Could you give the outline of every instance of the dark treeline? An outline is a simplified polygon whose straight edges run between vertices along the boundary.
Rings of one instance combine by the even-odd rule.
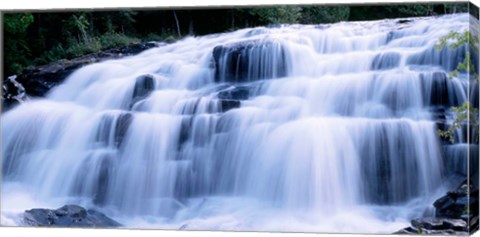
[[[377,19],[419,16],[427,16],[463,12],[468,12],[468,3],[446,3],[444,4],[418,4],[350,6],[345,5],[327,6],[301,5],[252,7],[238,8],[214,8],[139,10],[60,12],[5,13],[3,17],[4,23],[4,76],[15,74],[29,66],[39,65],[66,58],[71,58],[109,48],[122,46],[143,41],[158,41],[171,40],[188,35],[202,35],[235,30],[241,28],[284,23],[317,24],[344,21],[372,20]]]

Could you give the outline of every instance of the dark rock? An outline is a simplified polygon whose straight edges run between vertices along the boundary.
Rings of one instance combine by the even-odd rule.
[[[413,220],[412,219],[411,225],[415,228],[421,228],[429,230],[444,230],[449,229],[457,231],[468,231],[468,229],[467,222],[461,219],[438,218],[432,217],[426,217],[424,218],[417,218]]]
[[[243,82],[282,77],[287,76],[287,68],[285,51],[282,45],[278,42],[266,41],[250,41],[229,45],[224,45],[216,46],[213,50],[213,57],[215,69],[215,80],[223,82]]]
[[[418,218],[411,221],[411,225],[415,228],[423,228],[432,230],[436,230],[443,229],[446,227],[444,224],[443,220],[438,218]]]
[[[20,103],[22,103],[28,100],[28,97],[26,96],[25,89],[22,84],[16,81],[16,76],[12,76],[7,78],[7,79],[3,81],[2,90],[2,107],[4,111],[5,111],[16,105]]]
[[[396,234],[418,234],[453,235],[467,235],[478,229],[478,198],[479,192],[467,179],[455,190],[449,192],[444,196],[435,201],[434,206],[436,209],[435,217],[414,218],[411,222],[412,227],[405,228],[395,233]]]
[[[122,225],[106,216],[102,213],[95,210],[88,210],[88,211],[81,207],[76,205],[66,205],[56,210],[44,209],[33,209],[25,211],[24,216],[24,220],[27,225],[32,226],[42,226],[65,227],[118,227]]]
[[[106,203],[106,200],[108,187],[110,180],[110,176],[112,168],[112,164],[111,159],[108,158],[110,157],[105,157],[107,158],[102,159],[98,173],[98,176],[95,194],[93,202],[98,205],[102,205]]]
[[[439,199],[434,202],[434,205],[436,209],[436,216],[440,217],[461,218],[459,217],[463,214],[464,208],[464,206],[458,205],[457,206],[455,202],[456,200],[455,199],[447,195]]]
[[[219,99],[230,100],[245,100],[249,99],[250,92],[250,88],[248,87],[242,87],[238,86],[240,87],[233,87],[220,91],[217,96]]]
[[[134,88],[132,99],[131,107],[137,102],[144,99],[150,95],[151,93],[155,88],[155,79],[150,75],[144,75],[137,78],[136,81]]]
[[[133,119],[133,115],[130,113],[122,113],[120,114],[104,114],[101,119],[96,135],[95,140],[98,144],[105,147],[110,145],[111,146],[120,147],[123,142],[124,138]],[[114,135],[112,140],[110,136],[112,129]]]
[[[149,42],[149,43],[134,44],[120,48],[107,50],[82,56],[74,59],[65,59],[38,67],[25,69],[22,73],[17,76],[17,81],[22,84],[25,89],[27,95],[37,97],[41,97],[45,95],[54,87],[61,83],[72,73],[79,68],[89,64],[106,60],[118,58],[125,56],[138,54],[143,51],[157,46],[156,43]]]
[[[450,47],[444,47],[443,49],[439,50],[434,47],[427,48],[421,52],[416,53],[411,55],[407,58],[407,65],[425,66],[436,65],[440,66],[447,71],[452,71],[456,69],[459,63],[463,62],[465,58],[467,50],[463,45],[459,47],[454,49]]]
[[[220,100],[221,111],[224,112],[225,112],[232,109],[239,108],[241,104],[240,101],[236,100]]]
[[[180,127],[177,150],[180,151],[185,143],[190,137],[192,122],[193,117],[189,116],[185,116],[187,117],[182,118],[182,121]]]
[[[408,235],[415,234],[419,234],[418,230],[411,227],[407,227],[403,229],[393,233],[394,234],[410,234]]]
[[[412,22],[414,20],[408,19],[401,19],[396,22],[399,24],[404,24]]]
[[[441,106],[450,107],[455,105],[459,105],[459,101],[457,101],[453,98],[449,92],[450,87],[454,88],[453,87],[452,83],[448,77],[445,72],[434,72],[429,80],[422,75],[421,81],[422,91],[424,91],[424,95],[430,97],[424,98],[425,104],[433,106]]]
[[[123,143],[124,138],[132,121],[133,121],[133,115],[129,113],[124,113],[120,115],[119,115],[116,122],[114,135],[115,143],[116,147],[120,147]]]

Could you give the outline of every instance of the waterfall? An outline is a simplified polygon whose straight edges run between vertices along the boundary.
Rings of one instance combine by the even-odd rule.
[[[238,230],[361,232],[366,233],[391,233],[407,225],[412,217],[421,216],[443,189],[443,181],[446,175],[444,156],[448,153],[463,154],[456,145],[445,151],[437,134],[437,111],[460,105],[468,99],[468,80],[461,77],[448,79],[448,74],[465,56],[464,48],[438,50],[434,48],[440,38],[452,30],[467,30],[469,17],[466,13],[436,17],[413,18],[401,22],[396,19],[366,22],[346,22],[324,25],[284,25],[277,27],[262,27],[200,37],[188,37],[175,43],[160,46],[137,55],[90,65],[77,70],[44,98],[33,99],[1,115],[3,170],[2,215],[11,215],[14,207],[23,210],[36,207],[34,203],[55,207],[71,202],[98,208],[130,227]]]

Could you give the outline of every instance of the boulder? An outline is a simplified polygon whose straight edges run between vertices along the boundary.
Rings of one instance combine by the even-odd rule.
[[[470,213],[478,216],[479,198],[479,190],[472,185],[468,185],[466,181],[459,187],[453,191],[447,192],[447,194],[434,202],[434,205],[436,209],[435,217],[440,217],[455,218],[459,219],[469,210],[473,213]]]
[[[131,105],[130,106],[131,109],[135,103],[148,97],[155,88],[155,80],[153,76],[149,75],[143,75],[137,78],[136,79],[136,80],[133,92]]]
[[[213,58],[215,69],[215,81],[220,82],[244,82],[283,77],[287,75],[287,67],[284,47],[279,42],[269,41],[264,41],[256,40],[232,44],[230,45],[222,45],[216,46],[213,50]]]
[[[121,224],[111,219],[102,213],[98,211],[94,210],[87,210],[82,207],[75,205],[66,205],[56,210],[46,209],[33,209],[25,211],[24,216],[24,221],[26,225],[33,226],[62,227],[117,227],[121,226]]]

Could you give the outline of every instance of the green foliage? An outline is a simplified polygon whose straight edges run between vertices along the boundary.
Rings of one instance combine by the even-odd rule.
[[[81,12],[83,13],[78,13],[74,14],[68,18],[65,22],[65,24],[68,30],[70,30],[66,32],[69,33],[75,32],[78,36],[78,39],[81,40],[86,43],[89,39],[87,32],[88,26],[89,28],[89,23],[85,12]]]
[[[28,13],[16,13],[14,14],[4,14],[3,18],[4,22],[4,50],[5,62],[9,62],[5,66],[5,74],[8,75],[14,74],[20,72],[29,63],[28,58],[31,53],[26,37],[28,27],[33,23],[34,19],[33,15]]]
[[[5,33],[14,34],[24,34],[31,23],[33,23],[34,19],[32,14],[30,13],[15,13],[13,14],[4,14],[4,29]]]
[[[123,34],[117,33],[107,33],[107,34],[92,38],[87,42],[80,41],[74,40],[70,40],[65,47],[60,44],[47,51],[44,52],[41,56],[34,60],[34,64],[45,64],[63,59],[68,59],[73,58],[107,49],[126,46],[130,44],[138,43],[142,42],[137,38],[129,37]]]
[[[434,46],[437,50],[441,50],[445,47],[447,46],[453,49],[455,49],[459,47],[467,44],[475,50],[478,51],[478,48],[479,38],[474,35],[472,35],[470,31],[469,32],[468,30],[461,33],[456,31],[451,31],[446,35],[440,38],[438,44]]]
[[[96,38],[96,39],[99,43],[102,49],[107,49],[126,46],[130,44],[139,43],[142,41],[138,38],[126,36],[125,34],[117,33],[109,33]]]
[[[260,23],[267,24],[298,23],[301,16],[301,8],[297,6],[280,6],[276,7],[265,7],[251,8],[248,12],[252,17],[257,18]]]
[[[433,5],[431,4],[410,4],[406,5],[403,5],[397,6],[398,13],[403,16],[425,16],[432,15],[433,13]]]
[[[143,36],[143,40],[148,41],[172,41],[176,39],[174,35],[174,33],[169,33],[159,34],[151,33],[144,37]]]
[[[478,36],[473,35],[468,30],[461,33],[455,31],[451,31],[446,35],[440,38],[438,43],[434,46],[436,50],[441,50],[447,47],[452,49],[456,49],[462,46],[467,45],[477,53],[479,48],[478,49],[479,40]],[[458,77],[459,73],[462,71],[469,73],[473,71],[475,67],[474,66],[471,59],[471,55],[469,51],[467,51],[463,62],[459,63],[454,71],[450,72],[449,77],[451,79],[454,77]],[[476,72],[473,76],[474,79],[478,78]]]
[[[303,24],[312,24],[331,23],[343,21],[347,21],[350,13],[350,8],[347,6],[312,6],[310,7],[306,7],[302,8],[301,16],[300,21]]]
[[[443,4],[444,8],[444,12],[445,14],[450,13],[464,12],[468,12],[469,10],[468,3],[445,3]]]
[[[447,138],[452,144],[454,141],[454,130],[460,128],[462,124],[466,124],[470,126],[478,127],[479,123],[478,117],[479,113],[478,109],[474,107],[471,103],[467,101],[461,107],[453,107],[451,108],[454,113],[455,118],[451,127],[446,130],[439,130],[438,133],[440,137]],[[467,45],[467,50],[469,49],[476,50],[473,52],[478,52],[478,48],[479,38],[468,31],[460,32],[452,31],[439,39],[439,43],[435,45],[435,49],[441,50],[447,47],[454,49]],[[449,78],[457,77],[461,71],[471,74],[473,74],[471,78],[476,81],[478,78],[477,72],[474,72],[475,68],[472,62],[470,51],[466,51],[464,60],[458,64],[456,69],[450,72]]]
[[[477,127],[479,126],[479,122],[478,118],[479,114],[479,110],[477,108],[473,107],[471,103],[469,102],[465,102],[459,107],[452,107],[452,110],[455,114],[455,118],[453,122],[451,127],[450,127],[446,130],[438,130],[438,133],[440,137],[447,138],[452,144],[454,141],[454,130],[460,128],[462,124],[467,124],[471,126]]]

